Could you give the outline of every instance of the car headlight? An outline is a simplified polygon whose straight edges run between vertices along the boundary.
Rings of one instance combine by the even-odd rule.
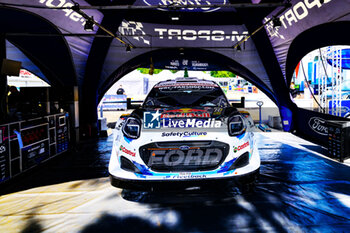
[[[140,134],[141,125],[141,121],[138,119],[133,117],[129,117],[126,121],[124,125],[123,126],[122,131],[126,137],[130,138],[135,139],[139,138]]]
[[[228,131],[230,136],[236,136],[241,134],[246,131],[246,127],[244,123],[244,120],[241,115],[234,115],[230,117],[229,116],[228,123]]]

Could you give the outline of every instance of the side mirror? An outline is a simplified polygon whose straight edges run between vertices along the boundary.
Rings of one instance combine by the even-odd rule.
[[[141,107],[141,105],[139,104],[131,104],[131,98],[127,98],[127,109],[136,109]]]

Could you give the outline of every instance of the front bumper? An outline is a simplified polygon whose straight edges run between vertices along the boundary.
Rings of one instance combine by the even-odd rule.
[[[118,188],[126,189],[139,190],[156,190],[160,189],[173,190],[184,189],[192,187],[212,187],[217,189],[226,187],[230,185],[238,186],[242,186],[251,184],[255,182],[258,178],[259,174],[259,169],[255,170],[255,171],[242,175],[226,177],[222,177],[206,179],[190,180],[137,180],[127,179],[116,177],[110,174],[110,181],[112,185]]]

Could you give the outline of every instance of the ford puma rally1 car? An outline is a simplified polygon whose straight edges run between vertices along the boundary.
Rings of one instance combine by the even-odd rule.
[[[251,123],[248,119],[249,113],[242,114],[230,105],[221,88],[214,81],[202,80],[191,78],[176,78],[178,79],[160,82],[153,87],[141,107],[134,110],[131,114],[122,116],[117,122],[114,132],[113,148],[109,164],[109,169],[111,184],[117,187],[130,189],[149,188],[166,185],[173,187],[179,184],[193,185],[194,184],[203,185],[225,181],[232,181],[236,184],[253,184],[259,172],[260,158],[254,140]]]

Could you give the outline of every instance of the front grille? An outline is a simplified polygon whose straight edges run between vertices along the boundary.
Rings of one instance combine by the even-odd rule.
[[[140,152],[141,158],[150,169],[160,172],[184,172],[197,171],[214,170],[225,160],[229,152],[229,145],[225,143],[216,141],[180,141],[169,142],[161,142],[151,143],[140,147]]]

